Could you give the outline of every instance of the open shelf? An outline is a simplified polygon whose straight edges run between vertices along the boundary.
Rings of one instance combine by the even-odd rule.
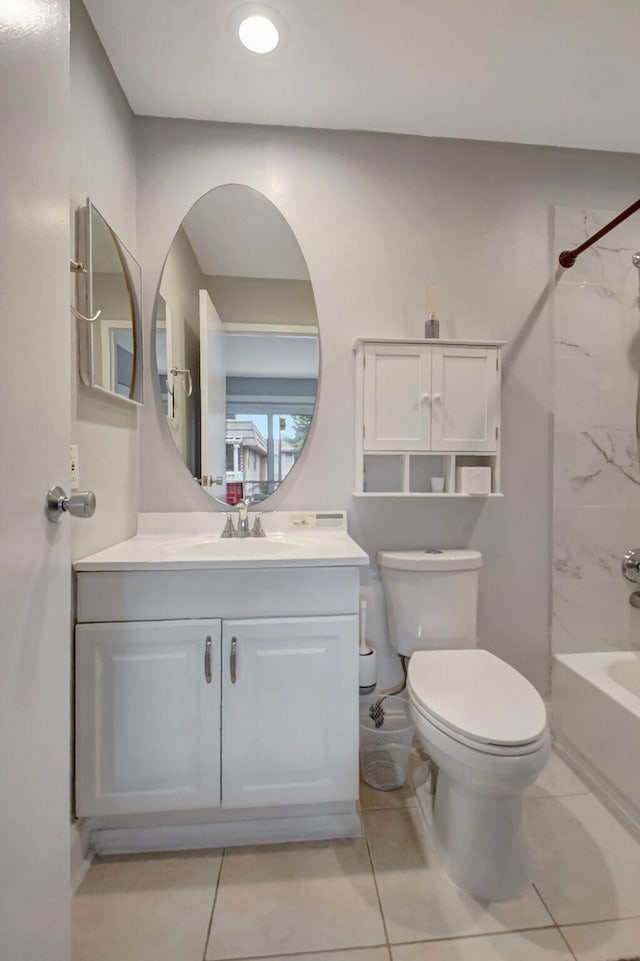
[[[399,452],[375,452],[363,452],[362,490],[353,491],[355,497],[482,497],[502,496],[499,486],[499,466],[497,453]],[[491,491],[474,493],[458,490],[456,470],[460,467],[484,467],[491,471]],[[431,488],[433,478],[444,478],[444,491],[434,491]]]

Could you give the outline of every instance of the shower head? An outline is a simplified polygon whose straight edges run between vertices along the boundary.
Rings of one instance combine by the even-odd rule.
[[[640,251],[636,251],[632,256],[632,262],[634,266],[640,269]]]

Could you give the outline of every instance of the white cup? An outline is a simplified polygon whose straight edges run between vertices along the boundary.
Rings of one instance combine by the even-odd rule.
[[[440,493],[444,492],[445,484],[445,477],[431,477],[430,481],[431,487],[431,491],[434,493]]]

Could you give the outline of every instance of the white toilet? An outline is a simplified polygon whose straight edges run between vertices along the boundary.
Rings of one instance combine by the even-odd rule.
[[[489,652],[478,648],[476,635],[478,587],[482,555],[473,550],[409,551],[382,551],[376,556],[382,573],[391,643],[401,655],[410,656],[407,686],[411,712],[421,741],[437,769],[434,794],[429,796],[431,778],[418,791],[419,800],[439,842],[452,880],[463,890],[481,899],[500,900],[521,894],[531,881],[522,794],[541,772],[549,756],[551,746],[544,702],[533,686],[513,668]]]

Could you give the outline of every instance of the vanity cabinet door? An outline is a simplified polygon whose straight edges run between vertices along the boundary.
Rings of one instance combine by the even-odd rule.
[[[430,416],[431,386],[431,347],[422,345],[376,345],[365,345],[364,354],[364,428],[363,447],[365,451],[404,451],[429,450],[431,446]]]
[[[232,808],[352,800],[358,797],[358,685],[357,616],[236,620],[223,622],[222,692],[223,702],[222,741],[222,806]]]
[[[220,803],[220,620],[188,620],[178,621],[78,625],[76,629],[76,808],[79,816],[219,807]]]
[[[497,444],[499,368],[498,349],[489,347],[453,346],[432,347],[431,447],[435,451],[497,451]]]

